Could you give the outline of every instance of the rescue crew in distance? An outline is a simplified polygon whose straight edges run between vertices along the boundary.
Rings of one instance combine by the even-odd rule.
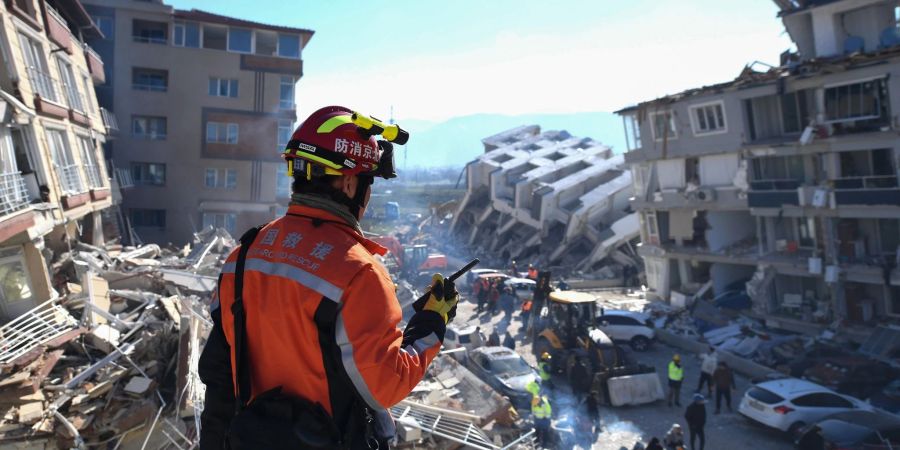
[[[250,382],[237,381],[233,305],[235,298],[235,271],[238,249],[231,253],[223,268],[212,312],[214,326],[200,361],[199,373],[207,388],[205,408],[201,418],[201,449],[221,449],[229,437],[229,426],[235,413],[235,399],[241,384],[249,384],[250,402],[278,386],[282,392],[322,406],[333,421],[343,439],[340,448],[386,448],[395,431],[387,409],[406,397],[423,376],[442,345],[446,323],[454,317],[458,298],[453,282],[435,274],[429,300],[410,319],[405,331],[398,328],[401,311],[390,276],[372,255],[385,253],[387,249],[364,237],[359,224],[367,206],[374,177],[394,178],[391,143],[379,140],[354,122],[356,115],[345,107],[329,106],[312,113],[295,131],[283,155],[293,179],[291,203],[286,214],[263,226],[249,246],[243,268],[243,298],[246,342],[241,344]]]

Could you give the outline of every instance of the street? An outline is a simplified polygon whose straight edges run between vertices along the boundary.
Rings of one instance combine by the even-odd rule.
[[[596,450],[619,450],[624,447],[630,450],[638,439],[645,443],[652,437],[662,438],[673,423],[680,423],[687,430],[683,415],[699,379],[699,356],[691,354],[682,354],[685,370],[685,380],[681,395],[682,407],[667,407],[663,400],[654,404],[629,407],[603,407],[601,411],[602,431],[592,448]],[[723,404],[721,415],[715,415],[715,398],[707,402],[706,449],[713,450],[723,449],[734,450],[786,450],[794,448],[786,434],[753,423],[736,412],[741,396],[749,384],[748,380],[736,374],[737,390],[733,393],[732,404],[733,412],[729,413]],[[518,343],[516,350],[530,365],[536,365],[535,357],[531,353],[531,343],[523,343],[524,334],[520,333],[519,312],[514,313],[510,324],[502,312],[491,318],[487,313],[477,315],[474,302],[465,299],[459,303],[455,324],[478,323],[486,337],[496,328],[501,336],[507,327]],[[663,344],[655,343],[647,352],[633,354],[639,362],[655,367],[662,378],[669,360],[677,351]],[[572,403],[561,399],[553,406],[555,414],[566,414],[566,403]],[[559,380],[556,385],[563,385],[565,381]]]

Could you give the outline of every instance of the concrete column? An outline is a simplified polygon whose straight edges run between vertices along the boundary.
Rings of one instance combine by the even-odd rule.
[[[92,245],[99,246],[101,247],[105,245],[105,241],[102,218],[101,212],[97,211],[92,213],[90,219],[92,223]]]

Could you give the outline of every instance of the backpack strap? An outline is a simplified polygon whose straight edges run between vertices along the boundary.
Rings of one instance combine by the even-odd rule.
[[[249,367],[247,359],[246,342],[246,320],[243,299],[243,279],[246,256],[251,245],[262,228],[268,224],[263,224],[248,230],[240,237],[240,246],[235,267],[234,300],[231,309],[234,322],[234,354],[235,360],[237,389],[235,405],[235,414],[239,413],[250,399],[251,393]]]

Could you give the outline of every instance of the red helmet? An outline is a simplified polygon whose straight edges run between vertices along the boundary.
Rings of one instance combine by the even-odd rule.
[[[325,170],[315,169],[319,174],[332,175],[355,175],[363,173],[377,174],[382,153],[374,136],[369,135],[359,129],[352,119],[353,111],[342,106],[328,106],[315,111],[295,130],[282,155],[288,161],[290,173],[295,168],[294,159],[300,159],[308,163],[305,167],[308,175],[312,173],[314,166]]]

